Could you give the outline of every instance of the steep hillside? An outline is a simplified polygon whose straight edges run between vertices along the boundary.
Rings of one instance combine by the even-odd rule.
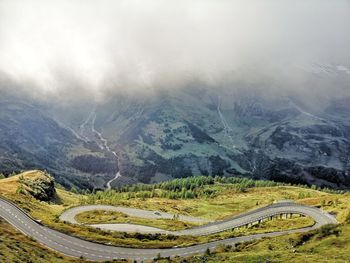
[[[87,99],[78,100],[73,103],[37,102],[18,97],[7,97],[0,99],[0,171],[6,174],[23,169],[44,168],[54,175],[58,182],[69,187],[100,189],[138,182],[148,183],[195,175],[211,175],[240,176],[338,188],[350,188],[350,142],[349,97],[336,94],[330,99],[306,89],[302,94],[289,92],[277,85],[284,85],[269,79],[264,82],[231,82],[213,86],[201,83],[194,83],[185,87],[139,94],[123,93],[113,94],[101,102],[93,102]],[[330,87],[335,86],[346,89],[350,75],[335,69],[333,73],[309,73],[307,85]]]
[[[333,111],[343,112],[344,108],[334,108],[338,101],[334,101],[322,112],[307,111],[297,98],[284,97],[280,94],[258,94],[245,91],[235,93],[225,90],[213,92],[205,88],[190,88],[165,93],[155,97],[149,97],[143,100],[133,100],[128,97],[114,98],[108,103],[96,107],[96,127],[107,140],[111,148],[117,152],[119,169],[124,178],[133,178],[134,180],[148,183],[176,177],[183,177],[193,175],[222,175],[233,176],[237,175],[288,182],[343,188],[349,187],[349,122],[347,118],[339,119],[342,115]]]
[[[113,177],[116,170],[115,165],[115,159],[99,148],[96,144],[86,142],[75,133],[72,129],[57,122],[48,114],[45,107],[32,101],[22,101],[18,98],[7,97],[0,99],[0,171],[6,175],[23,170],[30,169],[39,169],[46,170],[53,174],[58,182],[68,187],[74,186],[84,188],[103,188],[106,181]]]

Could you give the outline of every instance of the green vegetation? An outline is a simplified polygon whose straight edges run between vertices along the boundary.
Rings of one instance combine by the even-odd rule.
[[[295,217],[291,219],[275,219],[271,221],[265,222],[259,225],[254,225],[248,228],[243,228],[227,231],[206,236],[201,236],[197,237],[191,236],[176,236],[160,234],[123,233],[119,232],[109,232],[103,231],[93,228],[88,228],[76,227],[74,232],[70,234],[79,236],[89,240],[93,240],[98,242],[111,244],[120,246],[121,245],[132,247],[160,248],[164,248],[176,246],[188,246],[207,242],[217,240],[250,234],[261,233],[291,229],[294,229],[313,225],[313,220],[306,217]],[[89,230],[88,235],[84,230]]]
[[[190,199],[204,197],[214,197],[217,193],[210,188],[206,188],[203,186],[210,186],[216,184],[230,184],[236,187],[237,191],[244,192],[250,188],[262,187],[291,186],[291,184],[288,184],[265,180],[253,180],[248,178],[236,177],[223,177],[215,176],[217,177],[205,176],[195,176],[197,177],[192,177],[177,179],[156,184],[139,184],[128,186],[119,187],[116,191],[120,193],[130,193],[128,197],[131,198],[152,198],[156,197],[172,199]],[[344,193],[340,189],[339,191],[326,188],[319,188],[313,185],[310,189],[333,193]],[[295,185],[300,188],[309,188],[307,185]],[[164,190],[162,191],[155,191],[157,190]]]
[[[217,193],[215,197],[209,198],[180,200],[163,198],[148,198],[150,199],[136,198],[128,199],[129,192],[119,193],[115,191],[99,192],[95,194],[81,195],[74,194],[61,189],[57,189],[57,198],[49,202],[40,202],[28,194],[16,193],[16,190],[20,184],[19,176],[34,178],[44,173],[37,171],[31,171],[10,178],[4,179],[0,186],[0,192],[5,194],[9,199],[13,200],[35,218],[42,220],[43,223],[55,229],[85,239],[97,242],[113,244],[132,247],[166,247],[191,245],[235,236],[242,235],[238,230],[234,232],[229,231],[202,237],[157,235],[133,233],[109,232],[96,229],[80,225],[72,225],[59,221],[58,217],[66,208],[83,204],[94,203],[112,204],[129,207],[135,207],[153,210],[160,210],[177,214],[184,214],[206,218],[209,220],[214,220],[221,219],[273,202],[274,200],[285,199],[289,197],[296,199],[298,195],[295,193],[295,189],[290,189],[274,188],[273,192],[268,188],[251,188],[245,192],[240,192],[234,184],[226,184],[204,185],[203,188],[213,188]],[[255,192],[259,189],[264,192],[270,191],[271,199],[267,199],[261,192]],[[251,233],[256,232],[268,232],[272,229],[252,229]],[[305,189],[306,195],[310,191],[315,193],[309,196],[317,196],[317,191]],[[305,222],[300,222],[300,226],[304,226]],[[7,193],[3,192],[2,189],[7,189]]]
[[[142,190],[139,192],[120,192],[113,190],[91,194],[87,194],[85,199],[81,201],[85,204],[108,204],[152,210],[158,210],[175,214],[180,214],[201,217],[208,220],[220,220],[253,209],[273,203],[274,201],[287,199],[306,204],[317,206],[322,206],[330,210],[333,206],[325,205],[335,199],[337,199],[339,203],[334,202],[336,208],[343,204],[342,199],[348,198],[348,194],[332,194],[308,188],[303,188],[292,186],[251,187],[242,192],[240,184],[233,184],[215,183],[210,185],[204,185],[194,188],[193,192],[204,193],[212,192],[210,196],[205,194],[196,198],[184,199],[176,199],[161,197],[145,198]],[[158,196],[167,196],[171,190],[153,189]],[[323,206],[321,200],[328,200]],[[338,209],[344,211],[343,207]]]
[[[49,201],[51,199],[55,197],[56,192],[54,184],[54,178],[49,175],[48,173],[44,172],[44,173],[35,177],[26,177],[26,178],[22,175],[19,176],[19,181],[20,185],[18,186],[17,191],[19,193],[24,194],[28,192],[35,198],[39,200],[45,201]]]
[[[108,232],[99,230],[85,226],[66,224],[58,220],[59,215],[67,208],[84,204],[108,204],[152,210],[157,210],[177,214],[181,214],[204,218],[208,220],[220,220],[253,209],[269,204],[277,200],[288,199],[301,203],[318,207],[335,214],[341,225],[329,229],[316,231],[306,239],[305,234],[296,234],[266,239],[236,246],[231,248],[221,248],[220,253],[213,251],[204,256],[191,258],[188,262],[202,262],[204,257],[210,262],[263,262],[267,259],[277,262],[280,255],[284,262],[295,258],[300,260],[304,256],[312,260],[317,259],[321,262],[328,255],[319,250],[317,246],[325,247],[327,243],[331,249],[341,249],[340,253],[333,252],[339,258],[344,257],[349,252],[350,232],[350,193],[333,193],[302,187],[283,185],[272,182],[257,181],[253,184],[248,180],[225,182],[217,178],[205,177],[197,179],[180,179],[168,183],[146,186],[150,189],[134,189],[141,186],[134,186],[129,188],[96,193],[76,194],[57,188],[57,194],[55,198],[49,201],[39,201],[27,192],[17,191],[21,184],[20,176],[34,179],[45,174],[39,171],[31,171],[18,175],[0,180],[0,194],[12,200],[28,212],[35,218],[42,220],[43,224],[60,231],[92,241],[132,247],[160,247],[183,246],[247,234],[269,232],[278,230],[299,228],[313,223],[310,218],[300,217],[294,217],[290,219],[276,219],[245,229],[239,229],[202,237],[155,235],[132,233]],[[103,212],[99,211],[88,214],[81,214],[78,219],[87,222],[99,223],[123,220],[128,220],[132,223],[148,224],[143,219],[128,217],[124,215]],[[184,189],[197,193],[194,198],[166,198],[169,193],[181,193]],[[152,198],[146,198],[138,194],[147,191],[157,194]],[[170,227],[168,222],[157,223],[156,227]],[[182,229],[186,223],[179,221],[174,228]],[[179,184],[184,184],[183,188],[178,188]],[[242,190],[243,181],[245,185]]]
[[[111,223],[127,223],[143,225],[162,229],[172,231],[184,229],[192,227],[199,225],[198,224],[176,220],[176,218],[172,219],[149,219],[137,217],[133,217],[128,215],[121,212],[113,211],[106,211],[97,210],[91,211],[81,213],[76,216],[76,220],[81,223],[88,224]]]
[[[0,243],[0,262],[9,262],[26,263],[30,262],[41,263],[51,262],[54,263],[77,262],[85,262],[85,261],[76,259],[72,259],[59,254],[47,249],[31,239],[26,237],[22,234],[15,230],[12,226],[8,224],[0,218],[0,234],[1,238]]]
[[[178,262],[185,263],[199,263],[206,262],[210,263],[223,262],[249,262],[253,263],[278,262],[290,262],[295,263],[299,262],[322,263],[340,263],[349,262],[350,254],[350,223],[345,223],[337,226],[333,225],[325,226],[320,229],[306,233],[294,234],[257,240],[250,242],[241,243],[234,246],[222,246],[213,251],[204,255],[193,256],[185,259],[181,259],[177,258],[173,260],[165,259],[156,260],[157,263],[173,263]]]

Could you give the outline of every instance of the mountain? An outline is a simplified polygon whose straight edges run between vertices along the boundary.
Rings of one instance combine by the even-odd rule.
[[[102,174],[110,178],[116,169],[114,160],[103,153],[97,146],[81,141],[72,130],[60,124],[50,117],[42,106],[31,102],[21,100],[17,98],[3,98],[0,102],[0,169],[2,173],[8,174],[22,170],[34,168],[38,168],[52,172],[60,183],[68,187],[77,186],[83,188],[104,187],[105,178],[100,178]],[[103,169],[103,173],[99,171]]]
[[[57,181],[66,186],[93,189],[138,182],[149,183],[193,175],[209,175],[242,176],[338,188],[349,188],[350,126],[350,97],[342,95],[324,99],[310,89],[303,93],[286,91],[273,81],[259,82],[236,82],[225,83],[220,87],[213,87],[195,82],[185,87],[135,95],[130,92],[113,94],[101,103],[95,103],[85,100],[64,104],[25,99],[17,96],[4,97],[0,102],[0,170],[6,174],[23,169],[46,169],[56,177]],[[333,85],[346,89],[350,76],[342,67],[327,67],[326,73],[321,70],[325,67],[317,65],[318,72],[313,65],[308,82],[309,87],[323,86],[329,87]]]
[[[260,96],[237,97],[236,95],[214,93],[198,88],[164,95],[142,104],[136,103],[124,103],[128,106],[117,105],[112,116],[103,115],[105,104],[100,110],[98,127],[118,153],[120,171],[123,176],[132,177],[139,181],[148,183],[170,177],[180,177],[199,174],[248,176],[297,183],[303,183],[342,188],[349,186],[348,168],[349,140],[349,128],[347,119],[340,120],[332,116],[334,105],[339,105],[338,101],[333,101],[323,114],[318,116],[305,110],[290,98],[278,97],[265,99]],[[113,134],[114,130],[121,131]],[[346,109],[337,109],[342,112]]]

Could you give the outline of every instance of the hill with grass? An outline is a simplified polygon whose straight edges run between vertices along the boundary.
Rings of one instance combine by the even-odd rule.
[[[247,228],[199,237],[185,236],[171,236],[163,234],[148,234],[113,232],[99,230],[83,224],[75,225],[60,221],[59,217],[66,209],[76,206],[90,204],[106,204],[152,210],[203,218],[209,221],[222,220],[241,213],[264,206],[277,201],[288,199],[299,203],[318,207],[335,215],[340,225],[326,227],[307,233],[293,234],[253,241],[232,247],[221,247],[214,251],[210,251],[205,255],[200,255],[186,259],[157,259],[158,262],[264,262],[279,262],[283,261],[298,262],[302,259],[308,259],[308,262],[346,262],[350,254],[350,194],[322,189],[313,189],[306,186],[296,186],[277,183],[270,181],[258,181],[243,179],[235,179],[216,177],[193,177],[175,180],[153,185],[137,185],[106,191],[75,193],[67,191],[57,184],[55,188],[55,196],[49,200],[40,200],[29,191],[19,191],[26,180],[35,181],[39,178],[44,181],[50,181],[50,177],[47,173],[35,170],[22,173],[9,178],[0,180],[0,195],[14,202],[32,216],[43,224],[60,231],[84,239],[105,244],[132,247],[141,247],[145,248],[185,246],[232,237],[256,233],[260,233],[297,228],[313,224],[312,220],[306,217],[280,218]],[[16,249],[20,252],[11,256],[23,263],[24,254],[34,262],[41,262],[37,259],[43,253],[59,262],[69,262],[53,252],[49,252],[21,234],[1,220],[0,228],[5,234],[1,244],[4,248],[1,252],[3,256],[10,253],[11,249]],[[176,219],[159,221],[127,216],[122,213],[110,213],[102,211],[79,214],[76,219],[82,223],[104,223],[108,222],[121,223],[125,222],[159,227],[165,229],[182,229],[195,226]],[[29,252],[31,247],[37,248],[38,254]],[[23,243],[18,245],[18,239]]]

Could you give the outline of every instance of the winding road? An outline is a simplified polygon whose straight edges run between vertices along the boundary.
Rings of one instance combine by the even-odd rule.
[[[83,257],[90,260],[101,261],[116,259],[130,259],[140,262],[154,259],[159,255],[163,257],[186,256],[204,253],[209,247],[210,251],[220,245],[232,245],[236,243],[267,237],[271,237],[291,233],[304,232],[318,228],[324,225],[337,223],[336,219],[329,214],[319,209],[290,202],[283,202],[271,205],[248,212],[231,218],[224,221],[213,222],[202,226],[185,230],[187,235],[206,235],[219,232],[241,226],[249,224],[278,215],[285,214],[299,214],[309,216],[314,219],[315,223],[313,226],[298,229],[236,237],[183,248],[153,249],[129,248],[105,245],[89,242],[51,229],[38,223],[13,203],[1,198],[0,199],[0,216],[24,234],[33,238],[38,242],[47,247],[68,256],[77,257]]]

